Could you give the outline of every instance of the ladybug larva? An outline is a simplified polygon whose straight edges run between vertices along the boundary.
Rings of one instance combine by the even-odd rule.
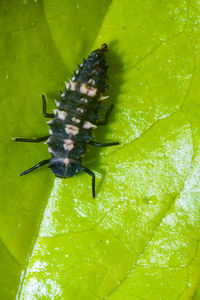
[[[103,44],[101,48],[93,51],[74,73],[74,75],[68,84],[67,82],[65,92],[61,92],[61,100],[56,102],[57,109],[55,109],[53,114],[46,112],[46,97],[42,94],[43,108],[43,116],[47,118],[53,118],[48,123],[50,127],[49,131],[49,135],[35,139],[19,138],[13,139],[18,142],[40,142],[45,141],[49,146],[48,150],[52,157],[40,162],[31,168],[21,173],[20,176],[27,174],[41,166],[49,163],[49,167],[56,177],[60,177],[64,178],[71,177],[82,170],[92,177],[92,194],[95,198],[95,175],[93,172],[82,165],[82,158],[83,154],[86,150],[88,144],[97,147],[102,147],[118,145],[118,142],[106,143],[100,143],[95,141],[91,131],[99,125],[105,125],[114,106],[110,105],[106,112],[104,120],[100,120],[98,114],[102,101],[109,97],[102,95],[107,87],[107,71],[108,67],[105,61],[105,53],[108,49],[107,45]]]

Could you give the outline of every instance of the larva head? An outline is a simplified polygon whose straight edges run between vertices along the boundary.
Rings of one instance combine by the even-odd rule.
[[[78,173],[81,169],[80,163],[75,160],[67,158],[57,158],[53,156],[50,160],[49,167],[56,177],[67,178],[67,177],[71,177]]]

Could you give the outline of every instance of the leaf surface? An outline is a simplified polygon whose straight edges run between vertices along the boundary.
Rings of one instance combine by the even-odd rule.
[[[0,131],[2,144],[1,166],[0,253],[0,282],[2,299],[26,299],[148,299],[191,299],[195,294],[197,300],[200,272],[200,221],[200,112],[199,17],[200,9],[196,2],[188,1],[118,1],[27,1],[19,3],[14,1],[1,1],[0,20],[2,29],[0,34],[1,52],[1,127]],[[91,180],[85,173],[65,180],[56,179],[46,167],[20,178],[17,174],[49,156],[45,145],[14,143],[9,138],[16,136],[46,136],[48,128],[43,121],[41,110],[41,94],[46,93],[48,97],[48,112],[54,108],[53,97],[58,99],[59,89],[64,89],[64,82],[70,78],[78,63],[92,51],[105,42],[110,46],[107,58],[109,65],[110,103],[116,105],[106,128],[98,128],[95,133],[97,141],[120,141],[120,146],[101,149],[89,148],[84,158],[84,165],[95,171],[97,179],[96,198],[91,198]]]

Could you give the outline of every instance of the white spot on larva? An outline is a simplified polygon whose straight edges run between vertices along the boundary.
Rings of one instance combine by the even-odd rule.
[[[80,123],[80,119],[79,119],[75,117],[74,118],[73,116],[72,121],[76,123]]]
[[[86,94],[91,97],[94,97],[96,94],[97,89],[92,87],[87,86],[85,83],[81,85],[80,88],[80,93],[85,94]]]
[[[64,142],[64,146],[63,144],[64,149],[70,151],[74,148],[73,141],[70,139],[66,139]]]
[[[96,128],[97,126],[88,121],[87,121],[85,122],[84,123],[83,128],[86,129]]]
[[[75,82],[69,81],[71,82],[67,83],[65,81],[66,89],[71,91],[75,91],[77,83]]]
[[[76,80],[75,79],[74,75],[72,78],[72,81]]]
[[[102,101],[108,98],[109,98],[109,96],[105,96],[101,95],[99,98],[99,101]]]
[[[75,74],[76,72],[77,76],[79,74],[79,70],[76,70]]]
[[[88,96],[92,97],[96,96],[97,89],[95,88],[90,87],[90,88],[87,94]]]
[[[83,67],[83,63],[81,63],[80,65],[81,69]]]
[[[94,85],[95,85],[95,80],[91,78],[88,82],[89,84]]]
[[[75,82],[70,81],[70,89],[71,91],[75,91],[77,83]]]
[[[45,123],[49,125],[53,123],[53,121],[51,120],[49,121],[48,121]]]
[[[88,100],[85,98],[81,98],[80,101],[86,104],[88,103]]]
[[[70,159],[68,158],[64,158],[63,161],[64,164],[67,165],[70,163]]]
[[[83,94],[87,94],[88,92],[88,86],[86,84],[82,84],[80,87],[80,92]]]
[[[75,110],[77,110],[77,112],[83,113],[84,111],[85,110],[79,107]]]
[[[69,124],[70,125],[66,125],[65,130],[67,134],[77,135],[79,131],[79,128],[73,125]]]
[[[52,135],[53,134],[53,130],[51,129],[49,129],[49,134]]]
[[[60,120],[65,120],[65,119],[67,115],[68,114],[64,111],[57,110],[58,118],[62,119]]]

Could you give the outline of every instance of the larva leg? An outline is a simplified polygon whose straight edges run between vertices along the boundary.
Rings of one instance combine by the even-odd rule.
[[[96,123],[96,125],[99,125],[97,126],[102,125],[106,125],[108,121],[110,114],[113,109],[114,106],[112,105],[110,105],[107,110],[106,112],[105,119]]]
[[[46,159],[48,160],[44,160],[40,162],[31,168],[21,173],[20,176],[27,175],[25,174],[29,173],[34,170],[37,169],[37,168],[42,166],[48,163],[49,163],[50,159]]]
[[[95,174],[90,170],[84,167],[82,167],[82,170],[88,174],[88,175],[92,176],[92,193],[94,199],[95,197]]]
[[[47,136],[36,138],[31,139],[33,138],[15,138],[12,140],[19,142],[33,142],[37,143],[47,140],[49,137],[49,135]]]
[[[47,113],[46,110],[46,97],[43,93],[42,97],[43,105],[43,116],[46,118],[53,118],[54,116],[55,115],[51,113]]]
[[[93,146],[100,147],[105,147],[110,146],[119,145],[119,142],[104,143],[100,143],[93,141],[89,141],[88,144]]]

